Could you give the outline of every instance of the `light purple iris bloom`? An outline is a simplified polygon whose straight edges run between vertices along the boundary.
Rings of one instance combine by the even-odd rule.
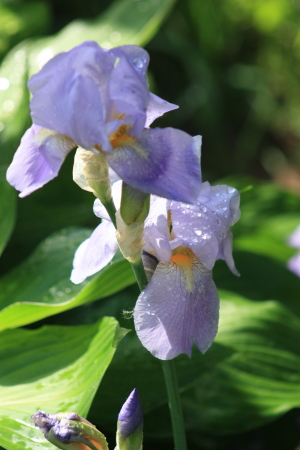
[[[179,130],[170,128],[149,128],[150,124],[158,117],[178,107],[169,103],[149,92],[146,76],[149,59],[148,53],[138,46],[128,45],[106,50],[94,42],[88,41],[65,53],[58,54],[43,67],[40,72],[31,77],[28,83],[32,96],[30,105],[33,124],[23,137],[21,143],[7,172],[7,179],[20,193],[20,198],[28,195],[56,177],[64,160],[70,151],[77,146],[94,153],[101,152],[105,155],[107,163],[125,183],[140,190],[173,199],[192,203],[196,198],[200,188],[201,180],[199,164],[200,138],[196,139]]]
[[[152,272],[149,283],[139,296],[134,312],[135,327],[142,344],[156,357],[164,360],[173,358],[182,353],[191,355],[193,342],[203,354],[210,347],[217,333],[219,313],[219,298],[212,276],[212,270],[216,259],[224,259],[234,275],[238,275],[232,256],[232,236],[230,228],[240,217],[239,202],[239,195],[236,189],[224,185],[212,186],[206,181],[202,186],[197,201],[194,206],[158,197],[152,197],[150,212],[145,222],[143,263],[148,274]],[[105,266],[113,257],[118,247],[114,228],[100,201],[96,199],[94,209],[96,215],[104,219],[88,240],[82,243],[75,255],[71,280],[75,283],[79,283]],[[112,189],[116,207],[120,204],[120,185],[115,184]]]
[[[298,276],[300,277],[300,252],[299,252],[289,259],[287,263],[287,267],[294,273]],[[289,236],[288,241],[289,246],[290,246],[299,250],[300,250],[300,224],[293,233]]]
[[[211,187],[207,181],[202,186],[195,206],[159,198],[154,199],[145,226],[144,240],[145,244],[144,266],[154,273],[149,283],[139,296],[134,311],[134,318],[137,334],[143,345],[156,357],[163,360],[172,359],[183,352],[191,356],[193,341],[203,354],[210,347],[217,333],[219,314],[219,299],[216,287],[212,278],[212,269],[217,259],[224,259],[233,273],[238,275],[232,256],[232,235],[229,229],[240,217],[239,195],[236,189],[223,185]]]

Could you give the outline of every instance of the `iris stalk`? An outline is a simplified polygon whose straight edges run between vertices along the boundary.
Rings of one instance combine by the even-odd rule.
[[[161,363],[167,389],[168,401],[171,417],[174,442],[175,446],[175,450],[187,450],[185,431],[180,397],[178,384],[175,364],[173,360],[161,360]],[[135,263],[130,263],[136,278],[140,291],[142,291],[148,283],[142,260],[141,259]],[[107,211],[115,227],[115,214],[110,207]]]

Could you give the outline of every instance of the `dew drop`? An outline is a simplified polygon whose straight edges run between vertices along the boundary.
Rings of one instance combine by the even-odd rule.
[[[235,192],[235,188],[230,188],[228,189],[227,190],[228,195],[229,194],[233,194]]]
[[[142,69],[144,66],[144,61],[140,58],[135,58],[133,61],[134,66],[138,69]]]
[[[199,236],[201,236],[202,235],[202,231],[200,230],[194,230],[194,233]]]

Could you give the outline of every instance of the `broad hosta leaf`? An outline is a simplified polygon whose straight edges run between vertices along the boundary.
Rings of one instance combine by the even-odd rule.
[[[119,398],[125,398],[129,391],[136,387],[142,400],[145,423],[145,432],[150,431],[154,433],[171,434],[167,401],[167,395],[160,360],[156,359],[143,347],[134,333],[130,333],[121,344],[115,357],[97,393],[89,414],[90,420],[94,423],[101,424],[112,432],[115,426],[114,422],[120,403]],[[185,389],[199,377],[199,373],[210,372],[211,368],[231,355],[232,351],[224,346],[215,344],[207,354],[203,355],[195,349],[191,360],[184,354],[176,358],[176,368],[181,390]],[[166,430],[160,422],[158,431],[158,415],[160,421],[167,417]],[[154,416],[153,423],[145,417],[154,410]],[[163,405],[167,408],[164,414],[156,414]],[[113,383],[115,396],[111,397],[109,393]],[[105,411],[99,407],[102,402],[106,405]]]
[[[116,350],[115,337],[119,332],[118,322],[113,318],[105,317],[100,322],[87,326],[61,327],[46,327],[36,330],[8,330],[0,334],[0,399],[0,445],[9,450],[21,450],[28,449],[41,450],[45,448],[56,448],[45,441],[42,434],[30,422],[30,417],[38,408],[50,413],[72,411],[77,412],[82,416],[86,416],[93,398],[100,382]]]
[[[5,169],[2,167],[0,167],[0,256],[9,238],[13,228],[15,220],[16,201],[16,193],[12,187],[7,183],[5,176]]]
[[[104,47],[111,47],[126,44],[133,44],[144,45],[154,34],[160,23],[165,17],[175,0],[140,1],[135,0],[120,0],[116,2],[94,21],[74,21],[53,37],[45,38],[31,42],[27,41],[12,50],[5,59],[0,70],[0,78],[8,80],[9,84],[7,89],[1,93],[1,102],[3,106],[0,112],[0,130],[1,162],[8,164],[16,148],[16,144],[28,123],[28,94],[26,84],[28,77],[37,71],[52,57],[59,52],[68,50],[86,40],[94,40]]]
[[[12,328],[31,323],[43,318],[75,307],[84,303],[105,297],[119,291],[135,282],[132,270],[128,262],[118,253],[111,264],[107,266],[100,272],[79,285],[73,284],[69,279],[72,267],[72,263],[75,251],[80,243],[90,235],[91,231],[86,229],[66,229],[46,239],[35,251],[30,258],[0,280],[0,329]]]
[[[299,346],[300,320],[278,303],[272,301],[257,303],[244,299],[232,293],[224,292],[221,296],[222,300],[220,327],[216,342],[234,351],[232,356],[221,362],[209,371],[199,375],[199,377],[186,392],[183,398],[188,428],[199,428],[221,434],[240,432],[254,428],[267,422],[292,408],[300,406],[300,350]]]
[[[264,424],[294,407],[300,407],[300,350],[299,346],[300,320],[279,303],[274,301],[254,302],[245,299],[233,293],[221,291],[221,315],[219,332],[215,342],[204,356],[195,349],[191,360],[185,354],[175,359],[184,409],[185,421],[187,430],[196,432],[200,431],[223,434],[241,432]],[[159,361],[154,359],[141,345],[133,334],[129,334],[121,344],[116,355],[105,376],[91,408],[90,414],[91,420],[112,430],[114,426],[113,418],[118,412],[118,398],[126,395],[127,390],[137,387],[142,399],[145,418],[145,432],[162,436],[171,435],[171,426],[168,419],[165,424],[162,417],[167,416],[167,402],[164,383]],[[117,395],[109,401],[109,393],[114,383]],[[100,406],[102,401],[110,404],[104,412]],[[157,417],[160,417],[160,426],[157,430]]]

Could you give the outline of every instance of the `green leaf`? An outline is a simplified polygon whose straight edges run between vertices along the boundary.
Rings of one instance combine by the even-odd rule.
[[[25,3],[18,1],[4,4],[4,2],[0,2],[0,56],[9,50],[11,46],[24,39],[36,35],[41,35],[46,29],[49,23],[50,15],[50,9],[47,3],[40,1],[30,1]]]
[[[7,183],[5,175],[6,171],[4,167],[0,167],[0,255],[1,255],[10,236],[15,222],[16,198],[16,193],[12,187]]]
[[[0,330],[17,327],[28,324],[57,313],[68,310],[82,304],[111,295],[134,283],[135,279],[131,267],[118,251],[112,262],[97,274],[79,285],[73,284],[70,280],[70,276],[74,254],[80,243],[90,236],[91,231],[86,229],[65,229],[46,239],[25,262],[2,278],[0,282]]]
[[[49,413],[72,411],[85,417],[100,382],[115,352],[114,339],[119,327],[118,322],[113,318],[105,317],[101,321],[89,326],[59,327],[46,327],[36,330],[8,330],[0,334],[0,357],[1,361],[0,372],[0,396],[1,400],[0,409],[0,445],[9,450],[23,450],[28,447],[37,450],[55,448],[44,440],[42,433],[31,424],[30,417],[36,410],[41,409]]]
[[[232,355],[205,373],[199,373],[199,377],[187,391],[183,397],[183,402],[188,428],[199,429],[220,434],[225,434],[245,431],[261,425],[277,417],[290,409],[300,406],[300,351],[299,346],[300,320],[278,303],[270,301],[258,303],[250,301],[229,292],[222,292],[220,329],[215,342],[226,347],[232,351]]]
[[[203,356],[195,347],[191,360],[184,354],[175,359],[184,409],[185,422],[187,430],[196,432],[200,430],[214,434],[225,434],[245,431],[264,424],[293,408],[300,407],[300,351],[299,344],[300,320],[279,303],[274,301],[254,302],[230,292],[220,291],[221,307],[219,332],[213,346]],[[135,335],[131,332],[122,342],[95,397],[90,413],[90,418],[93,422],[113,431],[114,425],[114,418],[120,406],[119,398],[125,397],[130,389],[136,387],[141,397],[145,419],[145,432],[158,436],[171,435],[170,421],[163,418],[168,416],[165,387],[159,360],[155,359],[143,348]],[[109,394],[114,384],[116,396],[110,400]],[[100,409],[101,401],[108,405],[105,411]],[[122,294],[116,294],[116,304],[118,296],[120,305]],[[157,426],[158,416],[160,425],[158,431]]]
[[[156,359],[142,346],[135,333],[130,333],[121,343],[119,348],[96,395],[89,414],[90,420],[94,423],[100,425],[113,432],[115,427],[115,418],[120,408],[120,398],[125,398],[133,388],[137,388],[143,404],[143,413],[145,418],[144,429],[145,433],[149,432],[163,434],[167,433],[171,434],[169,419],[168,402],[166,390],[160,360]],[[196,348],[191,359],[184,355],[179,356],[176,360],[176,366],[181,392],[199,378],[199,373],[210,372],[212,367],[232,354],[231,350],[217,343],[203,356]],[[161,422],[165,416],[167,418],[166,429]],[[159,414],[162,406],[166,408],[163,414]],[[153,412],[153,421],[147,416]],[[114,392],[114,397],[109,396],[112,388]],[[105,410],[100,407],[101,403],[106,405]],[[159,432],[157,428],[158,416],[159,418]]]
[[[19,140],[29,121],[28,106],[29,95],[26,85],[27,78],[36,72],[51,58],[57,53],[69,50],[73,47],[87,40],[94,40],[104,47],[108,48],[125,44],[131,44],[144,45],[150,40],[176,0],[161,0],[141,2],[134,0],[119,0],[111,5],[106,11],[93,21],[76,20],[52,37],[24,42],[10,52],[5,59],[0,70],[0,78],[12,80],[7,90],[2,94],[3,107],[0,111],[0,146],[2,150],[0,154],[0,163],[8,164]]]

